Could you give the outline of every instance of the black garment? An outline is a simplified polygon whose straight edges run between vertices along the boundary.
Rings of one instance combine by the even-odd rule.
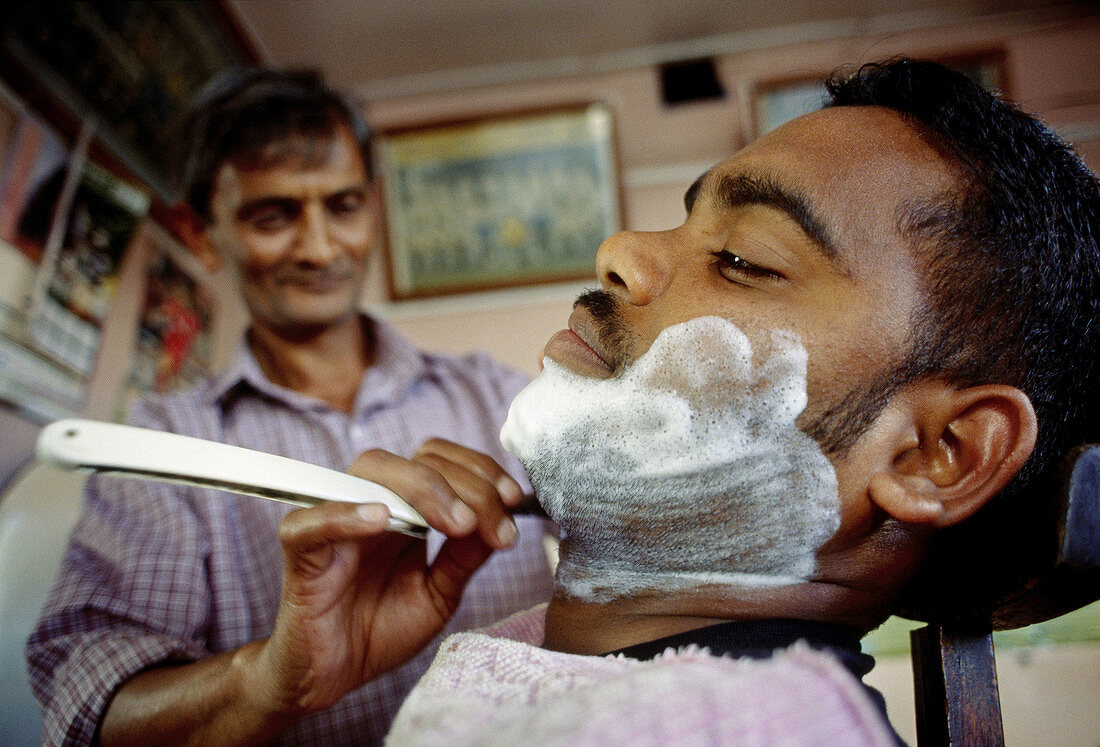
[[[712,655],[736,658],[767,659],[777,650],[787,648],[800,640],[805,641],[811,648],[831,653],[863,686],[888,723],[885,701],[881,693],[863,682],[863,678],[874,666],[874,658],[862,652],[859,634],[853,629],[839,625],[792,619],[731,621],[701,628],[620,649],[608,653],[644,661],[653,659],[669,648],[676,650],[692,644],[707,648]],[[904,744],[895,731],[893,736],[899,745]]]

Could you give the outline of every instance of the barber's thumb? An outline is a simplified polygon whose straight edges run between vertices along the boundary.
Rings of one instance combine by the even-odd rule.
[[[359,504],[333,502],[314,507],[292,511],[282,521],[279,528],[279,538],[285,550],[298,553],[308,552],[337,542],[360,539],[385,532],[390,516],[387,506],[379,503]]]

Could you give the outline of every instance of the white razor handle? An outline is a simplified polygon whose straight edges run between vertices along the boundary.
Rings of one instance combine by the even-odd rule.
[[[39,460],[66,469],[206,487],[307,507],[330,501],[385,504],[391,513],[389,529],[419,537],[426,536],[428,526],[423,516],[392,491],[378,484],[344,473],[292,459],[235,446],[151,429],[80,419],[64,419],[46,426],[38,437],[36,451]]]

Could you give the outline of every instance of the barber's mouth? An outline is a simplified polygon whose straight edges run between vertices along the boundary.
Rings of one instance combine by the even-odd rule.
[[[614,374],[614,370],[594,348],[598,343],[592,328],[590,315],[581,307],[576,307],[569,319],[569,328],[560,331],[551,337],[545,346],[543,355],[580,375],[596,378],[611,378]],[[591,346],[586,340],[593,340]]]
[[[324,273],[315,275],[299,275],[284,278],[282,283],[308,293],[323,294],[344,288],[351,278],[347,273]]]

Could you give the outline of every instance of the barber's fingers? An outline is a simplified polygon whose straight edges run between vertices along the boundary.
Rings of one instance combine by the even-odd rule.
[[[417,456],[417,461],[431,467],[444,477],[469,508],[473,510],[477,517],[477,532],[486,542],[495,547],[500,548],[511,546],[518,536],[516,525],[506,509],[496,486],[463,467],[433,454],[426,454]]]
[[[516,526],[507,509],[508,503],[515,503],[517,495],[521,496],[518,484],[499,467],[490,457],[446,441],[432,440],[424,444],[415,454],[414,460],[438,471],[456,491],[462,499],[478,515],[478,532],[486,542],[495,547],[501,548],[511,546],[519,536]]]
[[[508,546],[514,538],[501,531],[501,523],[506,519],[514,531],[514,525],[499,504],[499,494],[495,499],[498,504],[495,510],[486,506],[494,500],[495,489],[479,478],[471,479],[469,471],[452,468],[437,461],[433,465],[422,461],[408,460],[381,450],[373,450],[362,453],[348,470],[353,474],[379,483],[394,491],[423,515],[429,525],[453,537],[467,536],[475,531],[493,547],[500,548]],[[437,467],[443,467],[442,473]]]
[[[293,511],[286,516],[279,525],[279,536],[288,570],[308,576],[321,575],[332,565],[336,551],[334,546],[339,542],[358,541],[386,534],[390,516],[389,509],[381,503],[359,504],[331,502],[312,508]]]
[[[496,488],[505,506],[514,507],[520,503],[524,497],[521,485],[513,478],[491,457],[485,454],[443,439],[429,439],[417,450],[414,459],[429,455],[435,455],[468,469]]]

